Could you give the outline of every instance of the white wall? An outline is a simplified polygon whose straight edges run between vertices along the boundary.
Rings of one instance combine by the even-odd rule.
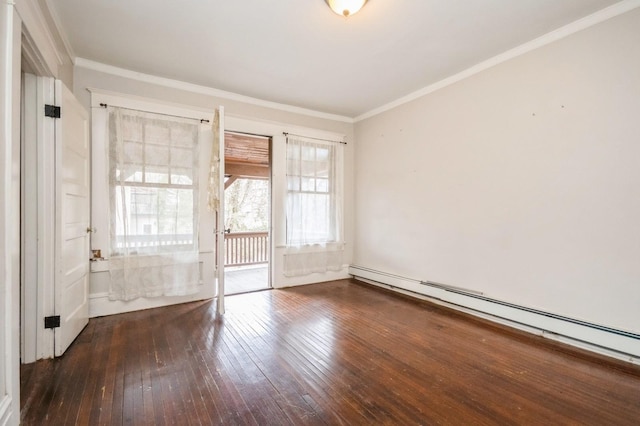
[[[640,10],[635,10],[499,65],[443,89],[356,124],[356,232],[354,264],[415,279],[434,281],[483,292],[488,297],[632,332],[640,332],[640,105]]]
[[[354,196],[353,157],[354,148],[353,137],[353,125],[349,123],[288,112],[270,108],[218,98],[206,94],[177,89],[92,69],[76,66],[74,70],[74,91],[76,96],[86,108],[90,109],[91,97],[88,88],[97,89],[187,106],[198,109],[207,109],[212,110],[222,104],[225,108],[227,129],[263,134],[273,137],[274,153],[284,153],[282,131],[303,128],[314,129],[321,132],[345,135],[348,143],[345,155],[345,236],[346,241],[345,266],[351,263],[353,251],[353,200]],[[130,310],[119,302],[108,302],[105,295],[108,290],[108,278],[105,272],[92,274],[90,296],[93,306],[98,306],[95,299],[101,299],[99,305],[109,305],[105,308],[96,308],[89,314],[93,316]],[[347,268],[340,274],[315,274],[295,279],[288,279],[281,274],[282,250],[277,247],[273,260],[274,269],[273,278],[273,287],[279,287],[325,281],[348,276]],[[274,158],[274,186],[284,174],[284,162]],[[149,307],[153,301],[140,301],[135,303],[135,308]],[[284,222],[274,216],[273,221],[275,227]],[[276,240],[280,234],[280,229],[273,229],[273,235]]]

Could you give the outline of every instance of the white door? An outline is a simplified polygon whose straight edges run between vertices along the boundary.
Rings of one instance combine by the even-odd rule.
[[[55,356],[60,356],[88,323],[89,238],[90,226],[90,159],[88,114],[65,85],[56,80],[56,100],[61,109],[60,119],[56,123],[56,201],[55,312],[60,318],[60,326],[54,330]]]
[[[225,178],[224,161],[225,142],[224,135],[225,131],[224,118],[224,108],[220,106],[218,110],[219,118],[219,145],[218,149],[219,167],[219,178],[218,197],[219,203],[216,228],[217,244],[216,252],[217,276],[217,310],[220,315],[224,314],[225,310],[224,299],[224,275],[225,253],[225,238],[224,225],[225,221],[224,214],[224,182]]]

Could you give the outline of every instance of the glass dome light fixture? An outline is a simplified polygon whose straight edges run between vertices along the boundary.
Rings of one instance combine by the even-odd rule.
[[[356,13],[365,5],[368,0],[325,0],[329,7],[337,14],[346,17],[348,17]]]

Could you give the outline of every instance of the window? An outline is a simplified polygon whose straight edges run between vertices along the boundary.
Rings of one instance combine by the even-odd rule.
[[[198,201],[198,141],[199,123],[161,115],[115,108],[109,112],[109,180],[111,195],[111,256],[147,254],[182,251],[194,251],[197,247]]]
[[[208,120],[211,113],[148,99],[124,96],[94,90],[91,95],[92,117],[92,225],[97,231],[91,235],[91,248],[106,254],[97,276],[108,281],[108,299],[114,301],[142,298],[200,295],[210,297],[214,290],[212,285],[215,268],[214,256],[215,240],[213,233],[198,233],[202,226],[210,226],[215,220],[214,213],[202,207],[206,201],[206,184],[211,163],[212,127]]]
[[[341,218],[342,204],[341,159],[342,145],[289,137],[287,141],[287,247],[301,247],[307,245],[333,243],[341,241]]]

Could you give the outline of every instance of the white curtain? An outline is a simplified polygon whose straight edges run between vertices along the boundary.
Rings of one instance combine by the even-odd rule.
[[[140,297],[175,296],[193,294],[199,291],[198,209],[199,187],[198,181],[199,125],[197,121],[162,115],[109,107],[109,177],[110,243],[110,300],[130,300]]]
[[[289,136],[287,140],[287,175],[286,248],[284,263],[284,276],[295,276],[341,270],[343,266],[343,257],[344,245],[342,241],[342,207],[343,203],[342,186],[343,163],[342,158],[343,144]]]
[[[214,114],[212,127],[213,135],[213,140],[209,170],[208,193],[208,208],[210,212],[217,213],[219,209],[219,190],[220,180],[218,171],[220,166],[219,150],[220,144],[220,113],[218,109],[216,109]]]

